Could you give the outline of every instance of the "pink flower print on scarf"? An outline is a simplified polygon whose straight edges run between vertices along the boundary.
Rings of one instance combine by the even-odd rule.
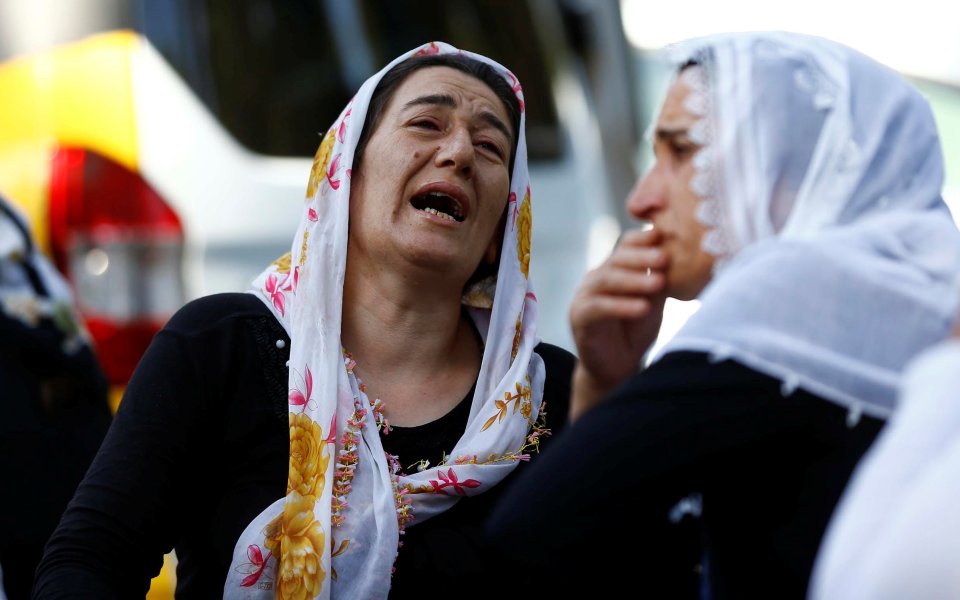
[[[293,291],[298,280],[299,270],[299,266],[292,271],[292,276],[288,272],[283,279],[278,278],[276,274],[271,274],[267,276],[265,283],[265,288],[267,293],[271,299],[275,308],[279,311],[281,315],[285,315],[285,292],[289,292]]]
[[[482,484],[474,479],[467,479],[460,482],[453,468],[449,468],[445,474],[441,469],[437,471],[439,481],[430,479],[430,483],[433,487],[433,492],[439,494],[448,495],[444,488],[452,487],[455,492],[461,496],[466,495],[466,491],[462,488],[475,488]]]
[[[240,585],[243,587],[250,587],[256,584],[265,573],[272,557],[272,553],[269,550],[265,558],[259,546],[251,544],[247,549],[247,556],[250,562],[239,565],[237,568],[241,573],[249,573],[242,581]],[[266,579],[271,581],[268,585],[272,584],[272,572]]]
[[[305,365],[305,374],[303,378],[304,384],[302,388],[295,388],[289,391],[288,398],[289,404],[294,407],[300,407],[301,412],[305,411],[312,402],[313,380],[312,373],[308,365]],[[331,430],[334,428],[331,425]]]
[[[523,98],[523,93],[522,88],[518,80],[511,71],[507,71],[506,74],[511,79],[512,83],[512,89],[516,96],[518,101],[521,112],[525,112],[525,106]]]

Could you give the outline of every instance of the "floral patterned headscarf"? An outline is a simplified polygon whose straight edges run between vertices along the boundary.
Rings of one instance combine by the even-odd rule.
[[[537,435],[544,376],[543,360],[533,352],[536,342],[537,301],[528,278],[530,254],[531,210],[521,85],[509,70],[487,58],[435,41],[404,54],[366,81],[321,141],[310,176],[303,215],[289,254],[272,265],[255,280],[253,289],[284,326],[291,339],[289,371],[290,460],[287,491],[249,524],[237,543],[225,586],[226,597],[330,598],[371,598],[387,596],[402,530],[449,509],[460,497],[481,493],[500,482],[522,459],[530,438]],[[368,397],[353,372],[353,361],[343,351],[340,339],[343,287],[346,261],[351,174],[355,153],[372,94],[383,75],[402,61],[420,55],[457,53],[492,66],[515,91],[522,110],[494,297],[471,289],[463,299],[485,344],[466,431],[442,463],[412,474],[401,473],[394,457],[385,454],[378,434],[384,422],[380,401]]]

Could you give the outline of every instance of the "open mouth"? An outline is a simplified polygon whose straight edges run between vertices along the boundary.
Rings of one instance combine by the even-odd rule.
[[[465,217],[462,205],[458,200],[446,194],[439,192],[429,192],[415,196],[411,199],[411,203],[416,209],[424,211],[442,218],[459,222],[463,222]]]

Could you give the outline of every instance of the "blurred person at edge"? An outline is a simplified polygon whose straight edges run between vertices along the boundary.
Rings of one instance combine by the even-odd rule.
[[[528,275],[530,255],[531,212],[521,87],[509,70],[484,57],[436,41],[406,53],[366,81],[323,138],[310,177],[302,217],[290,250],[256,279],[251,293],[215,295],[187,304],[156,337],[133,376],[108,437],[49,544],[38,573],[35,598],[143,596],[166,551],[177,549],[177,597],[407,598],[429,587],[462,586],[498,571],[482,547],[482,522],[507,477],[535,451],[544,432],[565,422],[574,356],[536,339],[537,303]]]
[[[910,363],[906,371],[897,407],[882,433],[856,469],[827,530],[816,561],[810,591],[810,599],[960,598],[960,515],[954,506],[960,490],[960,403],[960,326],[956,327],[952,336],[921,354]]]
[[[0,195],[0,479],[4,488],[0,498],[0,565],[3,577],[0,593],[11,600],[28,598],[43,548],[100,445],[111,421],[106,382],[75,308],[71,287],[36,247],[25,219],[6,198]]]
[[[912,357],[947,334],[957,305],[960,235],[941,196],[944,168],[937,130],[927,101],[900,76],[857,52],[820,38],[775,32],[719,35],[678,44],[671,51],[676,70],[654,127],[655,162],[627,199],[627,210],[653,227],[626,232],[608,260],[585,277],[569,310],[579,358],[572,387],[571,425],[503,497],[488,524],[504,553],[522,542],[524,554],[510,557],[534,568],[546,563],[570,576],[563,586],[568,592],[583,584],[596,592],[626,584],[672,597],[803,598],[822,533],[855,465],[893,409],[901,373]],[[700,309],[641,373],[636,367],[655,338],[667,297],[701,300]]]

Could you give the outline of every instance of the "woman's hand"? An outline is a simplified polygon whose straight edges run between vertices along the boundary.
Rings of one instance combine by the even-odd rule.
[[[656,339],[662,319],[665,293],[667,257],[659,247],[660,235],[656,230],[632,230],[625,233],[611,255],[602,265],[588,273],[575,294],[570,311],[571,325],[580,360],[574,374],[570,414],[571,421],[596,404],[608,392],[635,372],[644,354]]]

